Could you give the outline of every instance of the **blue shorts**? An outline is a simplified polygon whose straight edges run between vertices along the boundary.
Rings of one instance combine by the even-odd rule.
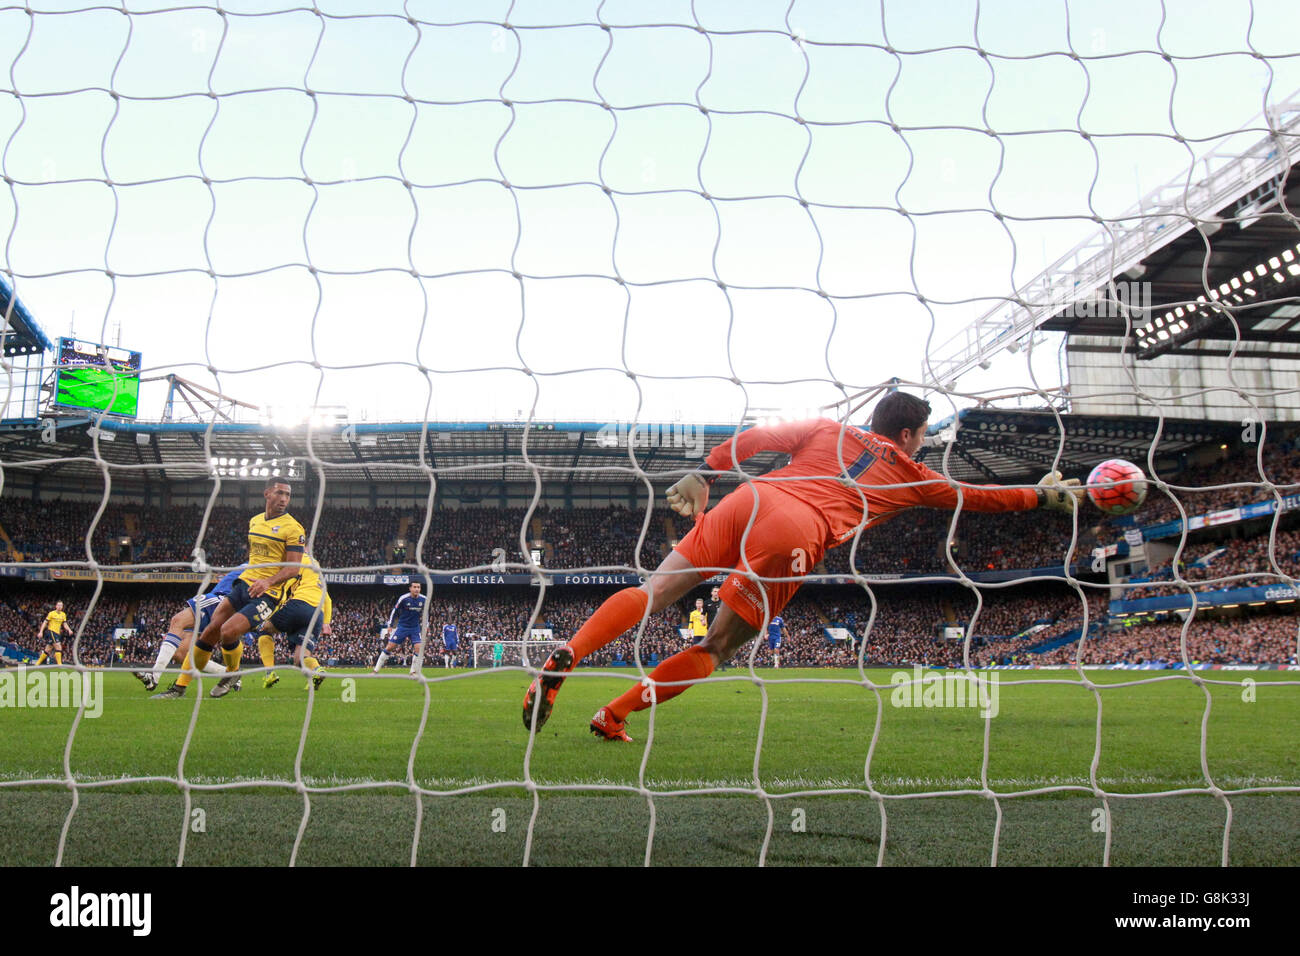
[[[388,642],[393,643],[401,643],[409,639],[414,643],[423,643],[420,627],[404,627],[398,626],[388,638]]]
[[[187,600],[186,605],[191,609],[195,622],[193,630],[196,637],[202,633],[208,626],[213,612],[223,599],[220,595],[205,594]]]
[[[313,652],[324,623],[323,613],[318,613],[317,608],[307,602],[299,600],[290,600],[268,618],[275,631],[284,635],[288,644],[292,648],[301,644],[308,653]]]
[[[776,650],[779,648],[781,641],[780,637],[774,637],[769,635],[768,640],[768,646],[770,650]]]
[[[248,591],[249,583],[239,578],[234,584],[227,598],[236,609],[235,613],[242,614],[250,623],[250,629],[256,631],[276,612],[278,605],[276,599],[264,593],[261,597],[255,599],[250,597]]]

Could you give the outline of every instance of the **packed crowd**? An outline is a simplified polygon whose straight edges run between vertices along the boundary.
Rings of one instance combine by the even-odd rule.
[[[86,535],[98,505],[79,502],[44,501],[38,507],[12,499],[0,499],[0,521],[15,549],[28,562],[55,561],[86,561]],[[128,508],[121,505],[109,505],[97,523],[91,538],[92,547],[97,557],[108,560],[111,540],[128,534]],[[139,509],[131,508],[131,514]]]
[[[1271,552],[1269,530],[1265,527],[1260,534],[1247,538],[1229,538],[1215,541],[1191,543],[1184,548],[1179,566],[1180,576],[1185,580],[1197,583],[1194,590],[1203,591],[1223,588],[1263,586],[1281,582],[1270,560],[1270,553],[1281,572],[1293,578],[1300,578],[1300,528],[1279,530]],[[1174,577],[1171,559],[1142,576],[1143,580],[1126,588],[1124,595],[1127,600],[1187,593],[1184,587],[1171,583]]]
[[[974,606],[973,594],[962,587],[877,586],[875,618],[866,591],[852,594],[830,588],[806,588],[785,608],[781,666],[856,667],[860,651],[867,666],[962,666],[965,641],[941,638],[943,625],[966,626]],[[442,662],[442,624],[456,623],[460,638],[455,664],[473,664],[473,641],[524,641],[532,628],[549,628],[557,640],[569,640],[609,591],[602,589],[551,588],[539,611],[535,589],[446,588],[436,594],[430,606],[425,658],[429,667]],[[1072,663],[1075,642],[1042,655],[1023,653],[1083,625],[1079,594],[1065,585],[1041,584],[983,590],[984,605],[970,639],[970,663]],[[146,598],[139,588],[106,585],[85,625],[80,646],[82,662],[108,665],[114,658],[116,628],[134,628],[135,634],[120,642],[123,663],[135,665],[151,661],[170,620],[193,592],[180,584],[156,589]],[[320,639],[317,656],[344,666],[371,666],[383,644],[382,634],[399,589],[335,586],[333,633]],[[1193,657],[1212,662],[1283,662],[1295,653],[1297,617],[1293,614],[1222,622],[1196,619]],[[39,654],[38,627],[55,600],[64,599],[71,631],[64,644],[67,653],[94,590],[87,585],[70,592],[67,585],[8,588],[0,595],[0,639]],[[1085,644],[1086,663],[1169,659],[1169,646],[1177,647],[1178,626],[1165,623],[1116,633],[1097,628]],[[638,645],[642,663],[654,663],[688,645],[683,633],[694,594],[649,620]],[[634,629],[587,660],[596,667],[635,663],[638,646]],[[764,634],[758,641],[740,652],[732,666],[746,666],[752,650],[756,667],[774,663]],[[1107,592],[1093,588],[1085,592],[1091,622],[1104,622]],[[410,647],[402,645],[390,666],[404,666]],[[847,639],[828,640],[827,627],[841,628]],[[279,647],[280,661],[288,661],[287,648]]]
[[[1193,618],[1187,637],[1188,659],[1194,663],[1226,664],[1295,662],[1300,619],[1295,613],[1283,614],[1265,614],[1229,619]],[[1183,624],[1180,619],[1139,625],[1119,630],[1104,630],[1084,640],[1082,658],[1083,664],[1150,663],[1174,664],[1182,661],[1180,646]],[[1074,642],[1040,655],[1038,664],[1073,664],[1079,649]]]
[[[109,666],[116,658],[127,661],[152,655],[148,635],[138,632],[116,641],[114,633],[128,621],[132,598],[126,594],[102,593],[88,619],[83,620],[92,592],[86,591],[84,602],[70,598],[65,600],[65,629],[59,640],[62,645],[65,663],[72,663],[73,644],[79,628],[82,632],[78,645],[81,663],[97,666]],[[54,636],[48,631],[39,641],[36,636],[44,620],[58,598],[51,599],[46,589],[10,589],[0,596],[0,644],[8,644],[38,655],[46,645],[54,642]]]
[[[542,514],[543,537],[553,547],[547,566],[557,569],[566,568],[636,566],[637,547],[645,522],[645,512],[616,507],[607,509],[550,510]],[[664,517],[670,513],[657,510],[651,514],[639,555],[640,566],[654,569],[669,549]],[[684,537],[686,524],[682,521],[683,529],[679,534]]]
[[[1177,487],[1169,490],[1190,517],[1229,509],[1257,501],[1271,500],[1272,496],[1263,485],[1253,446],[1246,453],[1233,455],[1205,466],[1187,468],[1178,472],[1159,476],[1166,482]],[[1263,474],[1284,496],[1300,492],[1300,447],[1293,441],[1265,443],[1263,454]],[[1140,515],[1144,524],[1153,524],[1180,518],[1178,507],[1169,495],[1152,486]]]
[[[657,503],[648,517],[642,508],[536,508],[531,515],[523,508],[442,508],[427,516],[425,509],[324,507],[316,523],[314,502],[300,501],[291,511],[312,533],[316,560],[334,569],[415,565],[420,534],[426,537],[419,557],[430,569],[449,570],[488,566],[501,558],[519,565],[521,529],[526,548],[542,544],[546,566],[554,569],[633,566],[654,567],[691,525]],[[1074,532],[1070,521],[1038,512],[960,513],[953,530],[951,512],[917,508],[863,534],[855,550],[850,542],[826,554],[821,573],[851,574],[851,561],[862,574],[949,573],[945,542],[952,541],[953,559],[969,572],[1054,566],[1064,562]],[[97,562],[189,565],[198,545],[213,566],[231,566],[245,559],[247,512],[230,506],[180,505],[165,509],[114,502],[103,509],[90,540]],[[86,561],[86,533],[100,503],[49,501],[40,504],[0,498],[0,524],[25,562]],[[1193,490],[1176,492],[1189,515],[1202,514],[1269,497],[1258,484],[1259,472],[1254,456],[1244,454],[1165,476],[1165,480]],[[1292,443],[1269,442],[1264,451],[1264,472],[1284,494],[1300,491],[1300,451]],[[1085,561],[1094,546],[1122,537],[1121,523],[1089,508],[1081,513],[1073,560]],[[1165,494],[1153,490],[1140,514],[1143,525],[1177,518],[1177,509]],[[1281,556],[1293,562],[1300,543],[1294,535],[1279,544]]]
[[[850,542],[826,554],[825,574],[850,574],[852,565],[860,573],[871,575],[903,572],[951,573],[944,547],[945,540],[953,541],[953,560],[966,572],[1058,566],[1064,562],[1073,529],[1070,521],[1033,512],[989,513],[961,512],[954,534],[951,527],[952,513],[928,509],[914,509],[862,534],[855,557]],[[1078,562],[1096,545],[1094,529],[1080,526],[1073,561]]]

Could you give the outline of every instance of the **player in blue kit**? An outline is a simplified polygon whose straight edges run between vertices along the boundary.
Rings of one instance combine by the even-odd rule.
[[[458,645],[458,631],[457,626],[453,623],[448,623],[443,626],[442,631],[442,637],[444,645],[444,666],[449,669],[454,661]]]
[[[155,690],[159,675],[171,662],[182,664],[186,662],[194,635],[203,631],[210,622],[212,612],[230,592],[235,581],[247,566],[241,565],[227,574],[210,591],[188,599],[182,609],[171,618],[168,631],[159,647],[154,667],[150,670],[133,672],[134,676],[143,683],[146,691]],[[164,698],[182,697],[190,681],[190,674],[183,674],[168,690],[157,696]],[[205,673],[226,674],[226,667],[210,660],[204,669]]]
[[[780,664],[779,650],[783,637],[784,621],[781,616],[775,616],[769,621],[767,638],[769,650],[772,652],[774,667],[779,668]]]
[[[411,582],[409,592],[398,599],[388,621],[388,642],[376,661],[373,672],[377,674],[396,650],[398,645],[409,639],[413,642],[413,651],[410,668],[411,677],[420,674],[422,663],[422,617],[427,597],[421,594],[422,585],[418,582]]]

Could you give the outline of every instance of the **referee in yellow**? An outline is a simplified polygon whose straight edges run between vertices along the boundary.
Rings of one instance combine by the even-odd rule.
[[[48,629],[49,635],[41,654],[36,663],[37,667],[43,664],[49,659],[52,652],[56,665],[62,665],[62,645],[61,638],[65,628],[67,616],[64,612],[64,602],[58,601],[54,610],[48,613],[38,631],[37,642],[39,643]]]

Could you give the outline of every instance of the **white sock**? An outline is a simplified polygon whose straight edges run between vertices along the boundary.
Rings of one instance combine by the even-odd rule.
[[[450,668],[450,656],[445,654],[443,656],[444,660],[444,664],[445,668]]]
[[[158,650],[154,667],[154,672],[159,672],[166,669],[179,647],[179,643],[174,644],[164,639]]]
[[[386,652],[381,651],[374,667],[374,672],[377,673],[383,668],[389,656]]]
[[[423,659],[422,654],[418,655],[412,655],[411,662],[410,672],[413,676],[422,670]]]
[[[227,669],[223,664],[218,662],[214,659],[210,659],[203,669],[203,673],[214,674],[222,674],[226,673]]]

